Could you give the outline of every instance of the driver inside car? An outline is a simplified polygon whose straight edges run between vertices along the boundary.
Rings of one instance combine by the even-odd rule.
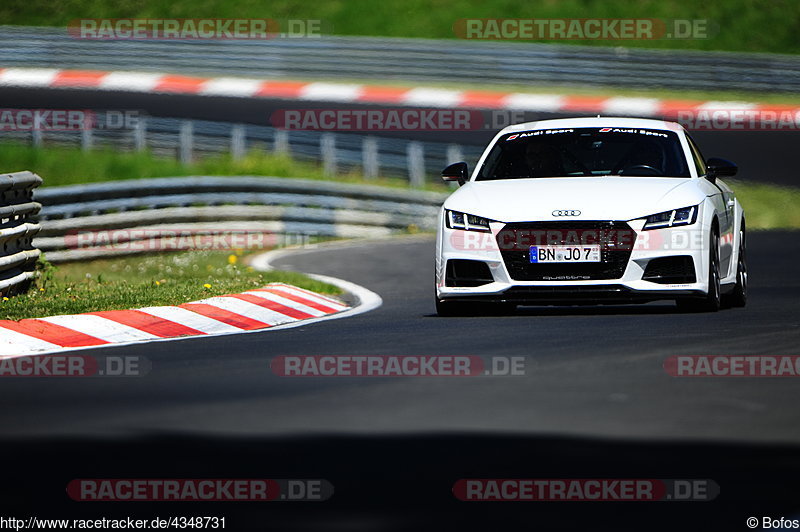
[[[664,175],[664,157],[660,146],[653,141],[638,143],[628,158],[627,162],[620,173],[624,175],[642,175],[646,176],[659,175]]]
[[[561,158],[559,153],[553,146],[539,142],[529,142],[525,148],[525,159],[530,173],[530,177],[546,177],[561,176],[565,175],[565,171],[561,162]]]

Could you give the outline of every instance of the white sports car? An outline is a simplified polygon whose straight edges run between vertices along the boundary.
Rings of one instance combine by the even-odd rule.
[[[737,167],[726,159],[704,159],[695,143],[679,124],[659,120],[599,117],[549,120],[512,125],[499,132],[486,149],[470,177],[466,163],[453,163],[442,172],[443,179],[463,185],[446,200],[441,211],[436,246],[436,305],[439,315],[460,315],[512,309],[517,305],[610,304],[675,300],[680,308],[693,311],[716,311],[722,305],[745,306],[747,295],[745,214],[734,193],[719,177],[736,175]]]

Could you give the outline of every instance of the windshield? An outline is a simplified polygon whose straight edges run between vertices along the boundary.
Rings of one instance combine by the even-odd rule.
[[[651,176],[690,177],[689,171],[678,136],[675,132],[670,131],[632,128],[603,128],[548,129],[509,134],[498,139],[480,170],[476,180],[614,175],[629,176]]]

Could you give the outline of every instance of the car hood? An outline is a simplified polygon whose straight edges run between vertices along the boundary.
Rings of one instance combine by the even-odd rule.
[[[698,185],[696,179],[686,178],[640,177],[616,177],[582,177],[519,179],[468,182],[445,201],[445,208],[473,214],[498,221],[508,222],[553,220],[553,210],[579,210],[581,215],[562,218],[573,220],[630,220],[673,209],[698,204],[703,201],[705,195]]]

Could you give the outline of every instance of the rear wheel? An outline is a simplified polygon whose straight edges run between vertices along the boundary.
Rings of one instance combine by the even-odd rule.
[[[746,234],[744,222],[743,220],[739,234],[739,247],[737,265],[736,284],[732,293],[728,294],[724,299],[725,304],[732,307],[744,307],[747,302],[747,293],[748,277],[746,255]]]
[[[689,312],[715,312],[719,310],[721,305],[720,287],[719,244],[719,236],[715,229],[711,234],[710,242],[708,282],[708,291],[705,297],[692,299],[680,299],[676,301],[678,309]]]

